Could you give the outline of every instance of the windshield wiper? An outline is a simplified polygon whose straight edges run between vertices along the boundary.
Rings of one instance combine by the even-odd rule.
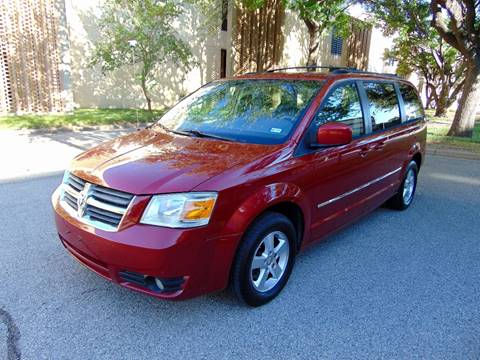
[[[173,130],[171,129],[159,122],[157,122],[153,124],[152,123],[151,127],[155,126],[159,126],[160,127],[164,130],[168,132],[180,135],[187,136],[191,136],[190,134],[186,132]]]
[[[185,134],[191,134],[197,137],[210,138],[217,139],[225,141],[234,141],[234,140],[227,138],[222,137],[215,135],[210,134],[202,132],[198,130],[190,129],[186,130],[182,130],[181,133]]]
[[[185,136],[190,136],[194,135],[195,137],[212,138],[221,140],[226,141],[234,141],[234,140],[202,132],[198,130],[193,129],[181,130],[173,130],[167,127],[158,121],[157,123],[152,124],[152,128],[154,126],[159,126],[166,131],[172,133]]]

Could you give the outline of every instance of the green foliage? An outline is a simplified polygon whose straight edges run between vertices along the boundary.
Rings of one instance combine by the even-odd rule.
[[[346,38],[350,29],[350,24],[351,18],[346,11],[349,6],[356,2],[355,1],[337,0],[285,0],[288,8],[298,13],[299,17],[303,20],[308,30],[309,38],[307,59],[306,66],[317,66],[317,61],[318,53],[320,46],[320,37],[327,31],[334,30],[336,34]]]
[[[474,115],[480,103],[480,91],[478,84],[480,81],[480,38],[479,34],[480,26],[480,1],[474,0],[431,0],[430,5],[432,20],[432,25],[445,42],[460,52],[462,56],[462,61],[465,65],[465,79],[462,93],[452,126],[448,134],[452,136],[460,136],[467,137],[472,136],[475,122]]]
[[[464,150],[472,151],[480,154],[480,116],[477,116],[477,120],[474,127],[472,137],[467,137],[447,136],[448,132],[453,120],[454,112],[447,112],[443,117],[434,117],[434,113],[431,109],[426,111],[428,121],[427,136],[427,142],[430,144],[437,144],[443,147],[458,148]]]
[[[136,76],[136,80],[140,81],[149,109],[151,108],[148,91],[155,85],[153,74],[159,67],[168,62],[171,62],[188,70],[193,61],[191,51],[187,43],[182,40],[171,25],[183,14],[184,9],[178,1],[172,0],[106,0],[102,6],[103,11],[98,23],[101,34],[101,40],[95,44],[94,54],[90,66],[100,65],[103,72],[111,71],[130,64],[141,64],[141,68]],[[132,39],[136,42],[136,46],[131,46]]]
[[[265,5],[265,0],[236,0],[239,2],[243,4],[247,9],[254,10],[260,8]]]
[[[351,28],[351,17],[348,15],[347,8],[359,1],[353,0],[283,0],[285,7],[297,13],[300,19],[302,19],[308,29],[309,39],[307,59],[307,65],[312,66],[316,65],[316,59],[319,48],[320,37],[327,31],[334,30],[339,35],[343,37],[347,36]],[[265,5],[265,0],[237,0],[251,10],[257,9]]]
[[[380,25],[386,35],[395,36],[393,48],[385,52],[385,59],[392,59],[398,62],[397,73],[401,76],[407,76],[414,72],[423,77],[427,86],[427,96],[431,97],[429,104],[433,106],[440,106],[446,108],[455,100],[463,85],[463,75],[464,65],[457,50],[447,44],[439,35],[431,25],[430,4],[427,0],[382,0],[380,1],[363,1],[366,7],[376,23]]]
[[[74,126],[82,126],[117,125],[122,125],[130,123],[150,123],[163,114],[165,110],[154,110],[151,112],[140,109],[76,109],[72,114],[53,114],[39,115],[35,114],[27,115],[14,115],[0,116],[0,128],[23,129],[58,128],[68,128]]]
[[[394,44],[394,48],[390,51],[386,53],[386,57],[399,61],[401,75],[407,75],[418,68],[418,65],[426,59],[422,58],[420,60],[417,56],[420,52],[422,55],[428,55],[430,49],[435,49],[438,45],[439,36],[431,29],[429,22],[429,6],[428,2],[417,0],[410,1],[406,0],[384,0],[380,1],[367,1],[365,4],[374,21],[381,26],[385,35],[390,36],[395,36]]]
[[[319,28],[318,35],[322,35],[323,32],[334,28],[337,33],[343,36],[347,35],[349,30],[350,18],[346,10],[355,1],[335,0],[286,0],[286,7],[298,13],[299,17],[303,20],[309,22],[313,22],[317,24]]]

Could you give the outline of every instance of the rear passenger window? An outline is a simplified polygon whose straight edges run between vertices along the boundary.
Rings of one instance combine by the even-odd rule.
[[[323,103],[321,109],[314,120],[317,127],[327,122],[340,122],[351,127],[352,129],[353,136],[359,136],[364,134],[364,125],[360,102],[356,86],[353,82],[352,84],[343,85],[338,87],[329,94]]]
[[[405,84],[399,84],[400,91],[403,99],[406,115],[406,121],[410,121],[424,118],[424,113],[422,104],[418,97],[416,92],[412,86]]]
[[[401,123],[400,112],[396,93],[394,85],[391,83],[364,82],[364,86],[369,103],[370,114],[372,122],[372,131],[377,131],[386,129]]]

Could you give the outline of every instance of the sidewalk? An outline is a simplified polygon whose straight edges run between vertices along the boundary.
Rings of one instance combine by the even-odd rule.
[[[78,131],[67,131],[63,130],[53,131],[25,130],[0,130],[0,181],[3,182],[33,176],[44,175],[63,171],[67,168],[72,158],[87,149],[102,142],[136,130],[132,127],[118,128],[110,128],[91,129]]]

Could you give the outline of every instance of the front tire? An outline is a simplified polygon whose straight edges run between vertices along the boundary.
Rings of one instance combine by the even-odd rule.
[[[398,210],[404,210],[408,208],[411,204],[413,200],[415,193],[417,183],[418,171],[418,166],[415,161],[411,161],[407,167],[404,178],[397,192],[393,197],[388,200],[387,204],[392,208]]]
[[[234,291],[238,298],[251,306],[260,306],[274,299],[281,291],[287,282],[293,268],[296,253],[297,235],[292,222],[284,215],[274,212],[267,212],[257,219],[250,227],[245,234],[237,252],[232,271],[232,283]]]

